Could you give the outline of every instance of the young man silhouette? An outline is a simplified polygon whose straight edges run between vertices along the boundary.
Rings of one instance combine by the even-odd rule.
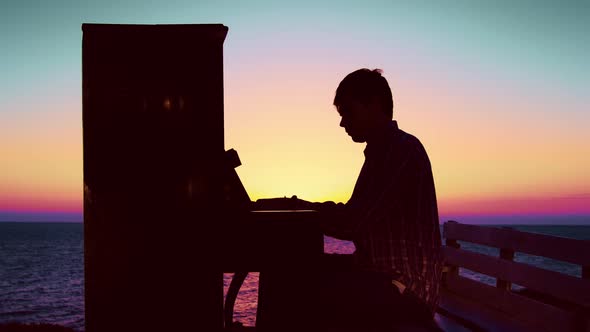
[[[366,143],[365,160],[350,200],[346,204],[322,203],[310,203],[311,207],[323,213],[323,230],[326,235],[353,242],[357,250],[350,256],[326,255],[321,280],[320,320],[322,325],[340,330],[389,330],[393,329],[419,331],[438,330],[433,318],[437,303],[442,269],[441,244],[436,196],[430,161],[424,148],[417,138],[399,129],[396,121],[392,121],[393,111],[393,102],[391,90],[380,70],[359,69],[346,76],[336,90],[334,104],[341,117],[340,125],[355,143]]]

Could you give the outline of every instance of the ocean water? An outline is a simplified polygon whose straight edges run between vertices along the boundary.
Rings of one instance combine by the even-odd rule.
[[[83,277],[83,225],[78,223],[0,223],[0,324],[11,321],[60,324],[82,331],[84,326]],[[248,326],[254,326],[257,301],[258,273],[250,273],[242,286],[235,305],[234,319]],[[524,231],[586,240],[590,240],[590,226],[520,225],[509,226]],[[516,253],[515,260],[543,268],[581,277],[581,268],[575,265],[546,258]],[[352,243],[325,237],[325,252],[346,254],[355,251]],[[498,255],[498,250],[493,248],[464,243],[461,248],[492,255]],[[491,284],[495,284],[494,278],[463,269],[459,272],[467,277]],[[226,291],[231,280],[232,274],[226,274],[224,280]]]
[[[79,329],[84,327],[83,284],[83,225],[79,223],[0,223],[0,323],[10,321],[55,323]]]

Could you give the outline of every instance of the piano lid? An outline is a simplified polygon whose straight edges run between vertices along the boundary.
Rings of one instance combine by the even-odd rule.
[[[82,23],[82,30],[85,35],[90,33],[91,34],[95,32],[104,34],[105,33],[114,33],[118,34],[125,33],[148,33],[152,35],[162,33],[166,34],[178,32],[179,33],[185,33],[189,32],[197,37],[200,41],[209,39],[214,42],[223,42],[227,35],[229,28],[222,24],[137,24],[116,24],[94,23]]]

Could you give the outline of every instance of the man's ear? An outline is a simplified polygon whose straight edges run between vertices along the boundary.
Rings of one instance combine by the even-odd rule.
[[[381,101],[377,96],[374,96],[369,99],[368,105],[367,103],[367,108],[377,116],[382,116],[380,115],[386,116],[386,114],[383,108]]]

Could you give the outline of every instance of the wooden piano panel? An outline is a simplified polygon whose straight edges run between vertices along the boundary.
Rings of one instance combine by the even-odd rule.
[[[83,24],[83,112],[84,168],[85,278],[86,331],[199,330],[221,329],[222,283],[221,273],[211,268],[219,250],[220,230],[223,226],[221,167],[224,152],[223,131],[223,43],[228,28],[222,25],[117,25]]]

